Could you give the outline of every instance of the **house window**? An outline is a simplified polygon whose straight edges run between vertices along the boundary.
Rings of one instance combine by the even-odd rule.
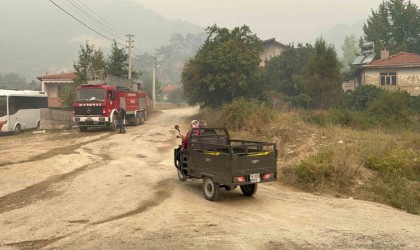
[[[397,73],[395,72],[389,72],[385,73],[380,73],[381,83],[382,86],[391,85],[397,85]]]

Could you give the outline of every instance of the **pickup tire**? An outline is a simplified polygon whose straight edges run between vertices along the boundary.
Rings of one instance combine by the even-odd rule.
[[[211,178],[207,177],[205,177],[203,183],[203,193],[205,198],[210,201],[214,201],[218,199],[219,198],[220,190],[220,184],[218,183],[213,182],[213,181]]]
[[[183,171],[184,170],[178,169],[178,177],[180,181],[185,182],[188,178]]]
[[[249,197],[254,195],[256,193],[257,189],[257,184],[249,184],[245,185],[241,185],[240,188],[242,192],[244,195]]]

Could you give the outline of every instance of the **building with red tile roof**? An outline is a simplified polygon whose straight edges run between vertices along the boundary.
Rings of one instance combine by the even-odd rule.
[[[361,84],[371,84],[382,88],[389,89],[401,90],[409,92],[412,95],[416,96],[420,95],[420,55],[412,53],[403,52],[390,56],[383,52],[380,60],[376,60],[362,66],[361,79]]]
[[[49,107],[61,107],[58,94],[60,90],[62,87],[73,83],[73,81],[76,77],[76,74],[73,72],[68,72],[70,73],[65,73],[49,75],[48,74],[43,76],[37,77],[37,79],[41,81],[41,85],[42,91],[43,91],[47,92],[48,96],[48,103]]]

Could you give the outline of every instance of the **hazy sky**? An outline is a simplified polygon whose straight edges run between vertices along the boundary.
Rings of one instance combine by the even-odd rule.
[[[382,0],[210,0],[134,0],[155,11],[169,18],[180,19],[204,26],[208,26],[215,23],[221,26],[230,28],[246,24],[250,26],[253,32],[257,34],[261,39],[266,39],[274,37],[280,42],[289,43],[295,41],[299,42],[302,41],[307,42],[325,31],[330,27],[336,24],[351,24],[358,20],[365,20],[370,14],[371,9],[377,9]]]

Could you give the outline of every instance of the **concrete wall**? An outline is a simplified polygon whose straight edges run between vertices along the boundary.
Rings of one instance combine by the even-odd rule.
[[[412,96],[420,96],[420,67],[416,68],[400,68],[378,69],[365,69],[362,73],[362,84],[369,84],[386,89],[397,89],[409,92]],[[385,86],[381,85],[380,73],[386,73],[389,72],[397,72],[397,85],[390,86],[386,85]]]
[[[51,109],[45,108],[47,109],[41,109],[41,129],[62,129],[69,128],[73,125],[72,118],[72,112],[70,111]]]

